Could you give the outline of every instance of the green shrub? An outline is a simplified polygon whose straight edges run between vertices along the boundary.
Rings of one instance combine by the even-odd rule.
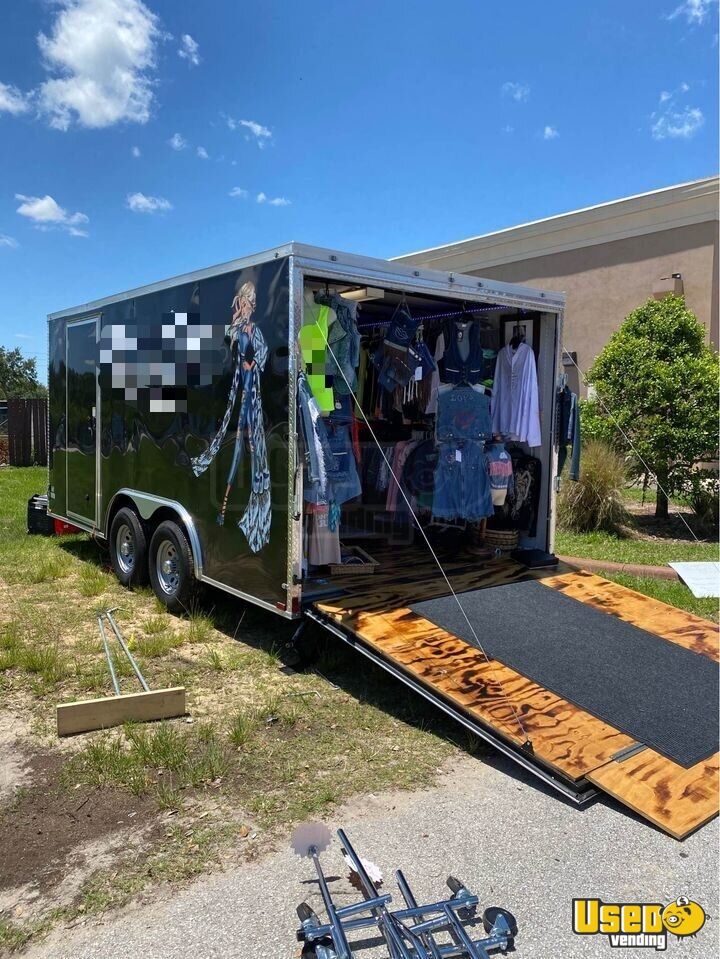
[[[689,471],[683,482],[682,491],[683,498],[688,502],[704,531],[712,535],[717,532],[720,519],[720,478],[717,471],[697,469]]]
[[[561,528],[577,532],[603,530],[616,533],[628,522],[629,515],[623,502],[622,494],[626,479],[626,468],[624,458],[600,440],[592,440],[584,445],[579,482],[566,481],[558,501],[558,520]]]

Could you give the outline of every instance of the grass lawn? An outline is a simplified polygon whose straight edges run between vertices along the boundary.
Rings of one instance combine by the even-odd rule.
[[[277,651],[296,626],[213,591],[186,619],[168,616],[149,591],[123,591],[108,568],[106,555],[85,536],[47,538],[25,534],[28,496],[46,488],[46,470],[2,468],[0,478],[0,759],[7,774],[0,779],[0,918],[0,950],[18,947],[57,924],[100,913],[166,883],[177,883],[229,861],[257,856],[297,822],[325,815],[348,797],[389,788],[416,788],[433,782],[443,761],[458,748],[471,748],[460,728],[371,665],[336,644],[324,646],[316,671],[297,673],[283,668]],[[118,605],[119,624],[151,687],[186,686],[189,718],[86,734],[58,741],[55,731],[55,704],[113,694],[96,621],[99,611]],[[138,687],[126,662],[116,659],[126,692]]]
[[[691,540],[685,541],[655,537],[650,538],[620,537],[603,532],[577,533],[559,530],[556,534],[555,550],[561,554],[624,563],[663,566],[676,561],[718,561],[718,548],[716,544],[704,541],[697,543]]]
[[[695,540],[676,512],[684,507],[675,501],[670,504],[671,517],[667,522],[656,521],[652,515],[655,502],[655,490],[647,490],[643,505],[641,489],[634,487],[624,490],[624,499],[631,516],[631,525],[622,536],[600,531],[580,533],[556,529],[555,550],[558,554],[582,558],[652,566],[667,566],[670,562],[693,561],[718,561],[718,542],[705,539]],[[633,576],[625,573],[616,574],[602,573],[608,578],[661,601],[714,621],[718,622],[718,602],[714,599],[697,599],[682,582]],[[692,524],[692,517],[686,509],[683,514],[686,520]]]

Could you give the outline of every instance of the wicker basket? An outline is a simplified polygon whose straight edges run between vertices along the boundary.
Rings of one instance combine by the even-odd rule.
[[[519,534],[518,530],[504,530],[487,528],[485,532],[485,537],[484,544],[488,547],[505,551],[511,551],[517,547],[519,539]]]
[[[343,562],[339,564],[330,564],[330,575],[335,576],[345,576],[370,575],[374,573],[378,562],[366,552],[358,546],[354,546],[346,548],[342,545]]]

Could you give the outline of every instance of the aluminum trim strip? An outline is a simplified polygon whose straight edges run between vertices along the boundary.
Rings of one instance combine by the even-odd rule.
[[[203,575],[201,581],[239,598],[269,611],[286,619],[295,619],[299,618],[299,614],[294,614],[290,611],[285,611],[278,609],[276,605],[260,599],[234,587],[228,585],[207,576]]]

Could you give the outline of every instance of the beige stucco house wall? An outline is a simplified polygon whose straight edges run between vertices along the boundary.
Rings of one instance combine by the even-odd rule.
[[[564,338],[564,348],[577,354],[578,365],[585,371],[627,314],[653,294],[661,278],[680,273],[687,304],[706,327],[709,339],[717,349],[720,342],[718,308],[718,205],[720,196],[718,177],[711,177],[575,211],[443,246],[399,257],[400,261],[443,270],[465,273],[565,292],[567,296]],[[571,374],[570,382],[576,388],[582,384]]]

